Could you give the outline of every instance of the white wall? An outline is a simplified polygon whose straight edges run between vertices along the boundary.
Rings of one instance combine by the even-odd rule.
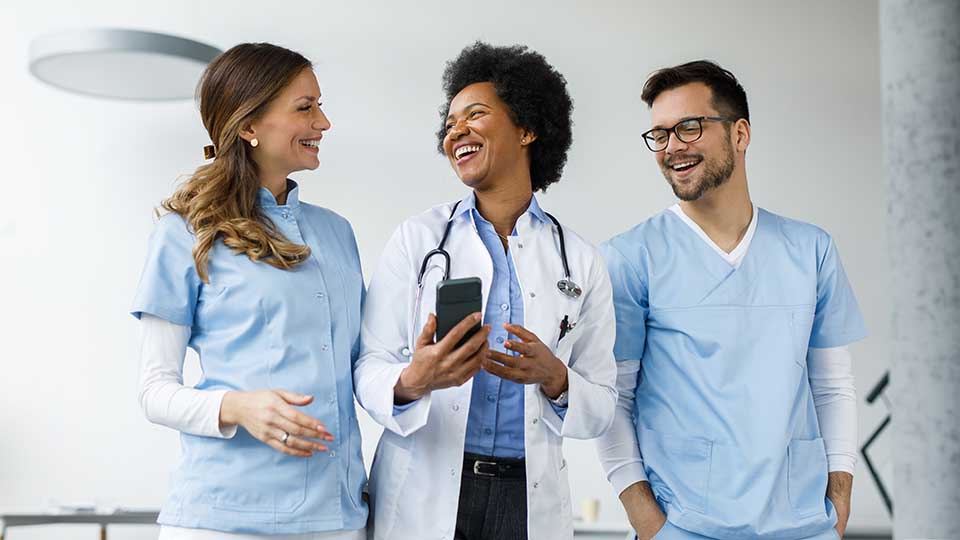
[[[304,199],[333,208],[354,223],[368,274],[391,230],[404,218],[428,206],[461,197],[464,188],[434,149],[441,68],[465,45],[480,37],[501,44],[523,42],[543,53],[567,77],[575,105],[575,140],[563,181],[541,199],[546,209],[596,243],[672,204],[672,194],[638,135],[648,127],[648,115],[638,96],[645,76],[655,68],[701,57],[713,58],[739,75],[750,97],[754,131],[747,169],[755,202],[770,210],[819,224],[835,236],[871,331],[870,339],[853,347],[861,397],[888,366],[890,308],[881,193],[877,6],[872,2],[555,2],[329,2],[183,1],[142,3],[114,0],[60,2],[20,2],[0,8],[0,64],[4,72],[0,110],[0,147],[5,163],[0,201],[0,418],[0,507],[42,507],[52,501],[158,507],[179,452],[175,433],[146,423],[136,405],[137,324],[126,312],[137,284],[155,204],[170,193],[175,179],[200,164],[206,138],[193,103],[153,104],[120,103],[74,96],[40,84],[27,73],[27,46],[33,36],[65,28],[115,26],[156,30],[193,37],[224,48],[241,41],[271,41],[299,50],[314,60],[333,127],[321,150],[322,169],[299,175]],[[567,444],[574,498],[600,497],[602,521],[625,519],[588,443]],[[885,527],[889,522],[862,464],[855,485],[852,527]],[[883,406],[862,407],[860,432],[863,437],[880,421]],[[13,530],[14,538],[62,537],[65,528]],[[379,431],[364,417],[365,457],[371,458]],[[156,531],[122,527],[114,537],[149,538]]]

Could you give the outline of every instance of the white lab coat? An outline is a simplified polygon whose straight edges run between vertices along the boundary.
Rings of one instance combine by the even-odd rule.
[[[408,365],[416,341],[430,313],[435,311],[436,284],[442,277],[443,257],[432,257],[425,279],[419,319],[411,326],[417,295],[417,277],[423,256],[438,245],[453,205],[445,203],[403,223],[388,242],[367,292],[361,334],[361,353],[353,371],[357,399],[373,419],[385,427],[375,455],[370,478],[373,536],[376,540],[452,540],[455,530],[466,427],[473,383],[431,392],[394,417],[394,387],[402,370]],[[537,385],[526,385],[524,396],[525,442],[529,540],[553,540],[573,538],[570,493],[562,450],[562,438],[590,439],[601,435],[612,424],[616,403],[616,368],[613,353],[615,327],[610,280],[598,251],[568,228],[563,228],[572,280],[581,286],[584,294],[576,300],[561,293],[555,285],[563,276],[556,226],[540,221],[527,212],[516,223],[517,235],[508,239],[524,301],[524,326],[538,336],[568,367],[568,409],[562,421]],[[492,261],[468,212],[456,216],[445,247],[451,255],[451,278],[480,276],[485,308],[493,273]],[[558,343],[560,322],[566,314],[576,326]]]

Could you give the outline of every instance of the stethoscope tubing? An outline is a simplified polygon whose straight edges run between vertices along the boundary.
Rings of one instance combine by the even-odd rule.
[[[460,203],[460,200],[453,205],[441,239],[436,247],[425,254],[420,267],[417,280],[417,290],[416,301],[410,327],[408,333],[408,338],[410,346],[414,345],[413,337],[416,331],[415,326],[420,314],[424,279],[430,259],[435,256],[441,256],[444,260],[444,267],[443,280],[449,279],[451,267],[451,258],[449,252],[444,247],[452,228],[453,218]],[[559,243],[559,248],[564,276],[562,280],[558,281],[557,286],[560,292],[572,298],[580,297],[581,289],[571,279],[565,245],[563,229],[558,219],[551,214],[545,213],[557,228]]]

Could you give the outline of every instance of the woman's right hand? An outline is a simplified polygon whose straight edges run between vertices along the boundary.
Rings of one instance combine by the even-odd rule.
[[[244,391],[230,391],[225,394],[221,403],[220,416],[221,427],[228,425],[239,425],[260,441],[285,454],[300,457],[311,457],[314,451],[327,451],[327,447],[313,439],[331,442],[334,438],[321,422],[295,408],[305,406],[313,401],[313,397],[284,390],[270,390]]]
[[[477,312],[466,317],[446,334],[443,339],[435,343],[434,340],[437,324],[436,316],[431,313],[416,343],[416,349],[410,363],[402,372],[395,386],[395,403],[404,404],[413,401],[434,390],[462,385],[479,371],[488,348],[487,339],[491,330],[490,325],[485,325],[459,348],[454,348],[462,337],[473,327],[481,321],[481,314]]]

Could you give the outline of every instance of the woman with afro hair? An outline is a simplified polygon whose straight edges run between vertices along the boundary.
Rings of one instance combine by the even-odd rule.
[[[499,47],[480,42],[467,47],[446,68],[443,77],[445,97],[436,144],[468,191],[460,201],[439,205],[402,223],[388,243],[370,283],[361,333],[361,353],[353,371],[357,396],[362,406],[385,428],[371,471],[370,491],[375,539],[553,540],[573,537],[566,464],[562,454],[562,438],[590,439],[602,434],[612,421],[615,407],[614,316],[609,280],[597,249],[542,209],[534,194],[559,181],[572,140],[572,105],[564,79],[543,56],[523,46]],[[480,277],[483,311],[468,316],[437,341],[436,286],[442,279]],[[450,262],[446,277],[444,256],[428,256],[443,240]]]

